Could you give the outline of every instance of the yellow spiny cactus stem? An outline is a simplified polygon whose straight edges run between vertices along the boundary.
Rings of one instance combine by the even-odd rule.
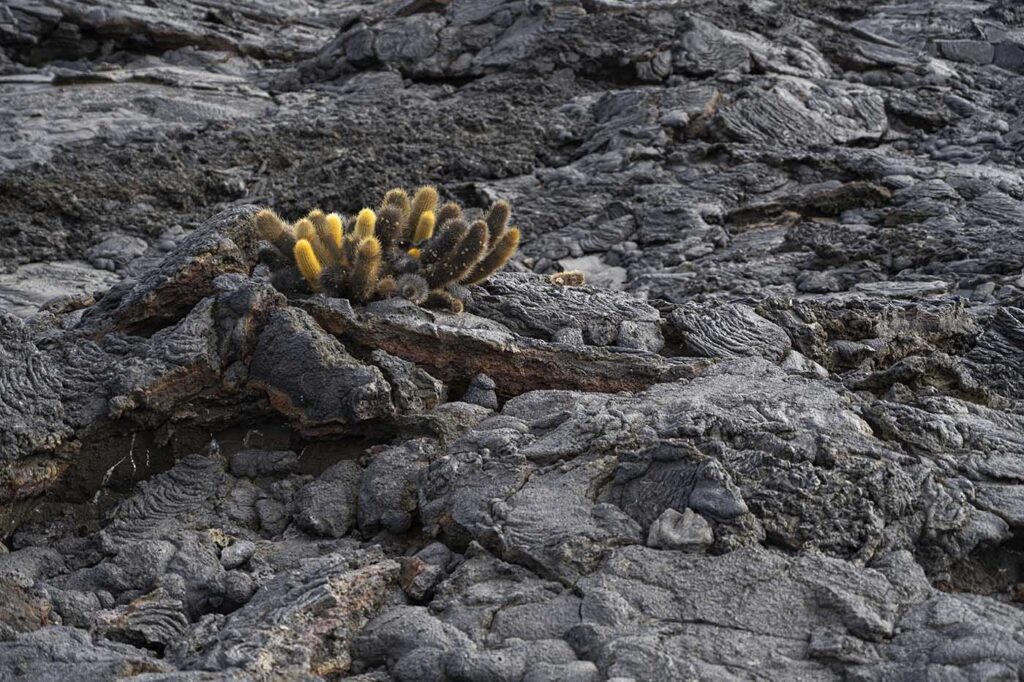
[[[360,240],[359,245],[359,255],[365,257],[379,257],[382,250],[379,240],[372,236],[370,236]]]
[[[506,265],[518,247],[521,235],[518,228],[513,227],[506,230],[499,240],[483,258],[466,278],[461,281],[466,284],[479,284]]]
[[[364,208],[359,213],[357,217],[355,229],[355,235],[357,239],[362,240],[374,236],[375,228],[377,217],[375,212],[368,208]]]
[[[340,247],[344,236],[343,223],[341,216],[336,213],[331,213],[326,216],[327,230],[332,240],[336,246]]]
[[[358,301],[363,302],[368,301],[374,294],[379,277],[382,250],[379,241],[374,237],[368,237],[360,240],[352,270],[349,277],[349,285],[352,296]]]
[[[486,223],[481,220],[475,221],[457,247],[439,260],[430,270],[426,276],[431,289],[439,289],[451,284],[461,282],[473,269],[484,255],[488,236]]]
[[[433,234],[435,226],[435,214],[431,209],[422,213],[418,221],[413,237],[413,243],[420,243],[429,239]]]
[[[585,274],[580,271],[564,271],[550,275],[549,282],[555,285],[569,287],[577,287],[585,285]]]
[[[316,256],[320,263],[325,263],[329,261],[331,257],[330,252],[320,238],[312,221],[306,217],[297,221],[295,228],[296,238],[308,240]]]
[[[411,209],[411,203],[408,194],[402,188],[395,188],[386,192],[384,199],[381,206],[382,209],[387,206],[392,206],[398,209],[404,215],[408,213]]]
[[[432,186],[423,186],[418,189],[413,197],[408,218],[407,229],[407,238],[411,239],[418,226],[421,215],[427,211],[435,212],[439,196],[437,190]]]
[[[416,247],[408,249],[407,253],[412,257],[418,259],[421,257],[421,249]]]
[[[339,242],[335,240],[336,235],[328,216],[319,209],[315,209],[307,215],[307,219],[314,225],[317,241],[311,241],[314,251],[325,265],[329,262],[339,262],[341,257]]]
[[[305,280],[314,291],[319,291],[321,287],[320,282],[320,275],[322,271],[322,266],[315,253],[312,245],[310,241],[306,239],[299,239],[294,248],[294,256],[298,267]]]
[[[460,206],[454,202],[446,202],[438,211],[436,217],[436,226],[440,228],[450,221],[457,220],[462,218],[462,211]]]

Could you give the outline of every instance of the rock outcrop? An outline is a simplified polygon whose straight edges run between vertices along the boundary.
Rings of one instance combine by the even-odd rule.
[[[1019,86],[1024,72],[1023,13],[1009,0],[931,4],[555,1],[179,3],[172,7],[70,0],[13,1],[0,15],[0,206],[0,604],[0,679],[354,679],[358,680],[1015,679],[1024,675],[1024,553],[1024,264]],[[315,206],[353,212],[391,186],[427,182],[474,211],[508,198],[524,242],[509,270],[467,290],[466,312],[454,316],[394,298],[367,303],[277,291],[260,259],[252,218],[260,204],[290,217]],[[586,272],[586,286],[558,286],[549,275],[568,269]]]

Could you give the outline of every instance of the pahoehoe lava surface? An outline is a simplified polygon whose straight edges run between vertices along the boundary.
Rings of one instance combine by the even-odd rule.
[[[0,680],[509,680],[1015,680],[1024,677],[1024,13],[1017,0],[446,0],[139,3],[119,0],[7,0],[0,9],[0,589]],[[327,296],[284,296],[259,264],[252,218],[261,205],[293,218],[315,206],[352,214],[391,187],[431,183],[473,212],[508,198],[524,242],[508,270],[469,290],[465,313],[453,316],[392,298],[363,306]],[[563,269],[586,272],[587,286],[556,286],[548,276]]]

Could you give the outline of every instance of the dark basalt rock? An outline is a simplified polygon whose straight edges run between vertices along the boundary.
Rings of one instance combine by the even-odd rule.
[[[13,0],[0,18],[0,164],[0,616],[0,679],[110,679],[597,680],[620,679],[1017,679],[1024,674],[1021,531],[1024,526],[1024,239],[1020,101],[1024,14],[1011,0],[916,3],[703,2],[535,1],[147,3]],[[251,221],[258,205],[291,219],[314,207],[350,213],[376,201],[384,188],[428,184],[475,212],[506,198],[524,242],[507,271],[461,293],[468,311],[454,316],[393,299],[361,305],[323,295],[282,294],[272,286]],[[570,269],[586,273],[585,286],[555,286],[549,276]]]
[[[332,421],[348,420],[357,421],[385,416],[394,410],[389,387],[379,369],[366,366],[347,354],[343,346],[323,330],[302,310],[286,309],[272,313],[260,336],[249,366],[249,380],[256,386],[265,388],[269,402],[277,409],[306,424],[316,426]]]

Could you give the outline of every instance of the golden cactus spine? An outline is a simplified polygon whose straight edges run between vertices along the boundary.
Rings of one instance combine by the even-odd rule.
[[[331,213],[326,216],[327,230],[331,240],[336,246],[340,247],[344,236],[343,221],[340,215],[336,213]]]
[[[313,224],[317,239],[324,256],[322,263],[339,261],[341,256],[340,245],[340,218],[334,214],[328,215],[316,208],[307,215],[307,219]],[[317,249],[317,243],[313,243],[314,251],[320,255]]]
[[[305,217],[312,223],[315,230],[318,234],[321,234],[326,225],[326,215],[320,208],[310,210]]]
[[[322,270],[322,266],[315,253],[312,245],[308,239],[299,239],[296,243],[294,249],[294,255],[299,270],[311,289],[318,292],[321,288],[320,277]]]
[[[435,213],[431,210],[426,210],[420,216],[413,237],[412,241],[418,244],[429,239],[433,236],[435,225]]]
[[[364,208],[358,214],[356,220],[355,228],[354,232],[357,240],[362,240],[374,236],[377,217],[375,212],[368,208]]]
[[[329,261],[331,255],[325,244],[321,240],[313,223],[309,218],[303,218],[296,222],[295,227],[295,234],[297,239],[303,239],[309,242],[319,262],[324,263]]]
[[[406,229],[407,238],[411,239],[419,223],[421,215],[427,211],[434,212],[436,209],[439,196],[436,188],[429,186],[423,186],[417,190],[411,202]]]

